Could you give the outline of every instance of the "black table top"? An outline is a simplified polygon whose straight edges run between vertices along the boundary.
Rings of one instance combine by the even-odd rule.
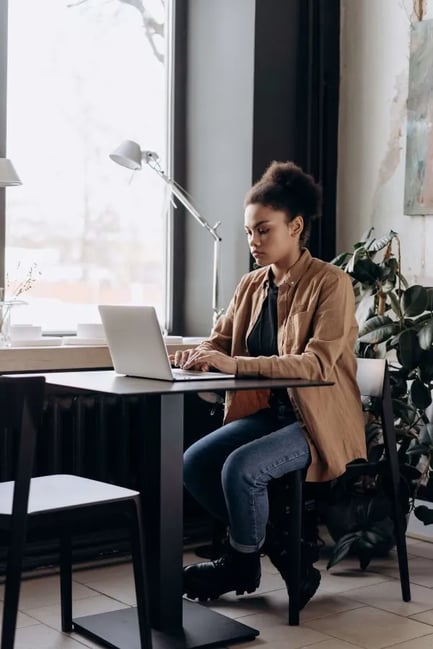
[[[292,378],[277,379],[255,378],[180,381],[174,382],[122,376],[117,374],[112,370],[105,370],[101,371],[89,371],[55,372],[44,374],[48,385],[77,390],[119,395],[181,394],[185,393],[259,389],[317,387],[333,385],[333,382],[315,381]]]

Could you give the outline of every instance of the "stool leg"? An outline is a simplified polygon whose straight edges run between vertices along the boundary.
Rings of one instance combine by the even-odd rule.
[[[23,523],[23,529],[16,534],[12,534],[8,551],[5,588],[3,610],[3,618],[1,638],[1,649],[13,649],[15,640],[16,624],[18,610],[23,556],[25,544],[25,523]]]
[[[59,538],[60,544],[60,582],[61,604],[61,623],[62,631],[69,633],[72,631],[72,550],[71,531],[69,525],[63,523]]]
[[[294,626],[299,625],[300,595],[301,569],[302,518],[303,496],[303,480],[304,472],[300,470],[292,473],[292,491],[291,495],[292,523],[289,534],[290,552],[291,562],[292,568],[290,572],[290,579],[289,614],[289,625]]]
[[[147,590],[147,578],[145,562],[146,561],[144,537],[141,519],[141,506],[138,498],[132,501],[131,541],[134,576],[137,604],[137,609],[140,639],[140,647],[143,649],[152,649],[152,636],[150,624],[149,605]]]

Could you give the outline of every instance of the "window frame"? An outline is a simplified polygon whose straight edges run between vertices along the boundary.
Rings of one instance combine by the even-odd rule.
[[[0,0],[0,157],[6,157],[6,131],[7,117],[6,113],[7,107],[7,99],[6,95],[7,85],[7,63],[8,41],[8,0]],[[5,188],[0,188],[0,286],[4,286],[5,276],[5,209],[6,205],[5,194]]]
[[[167,101],[166,123],[167,127],[167,173],[183,186],[185,178],[185,162],[184,147],[174,143],[176,129],[180,131],[179,141],[184,137],[185,109],[185,93],[184,84],[178,80],[184,78],[186,66],[185,28],[186,24],[186,0],[166,0],[166,53],[168,65],[166,77]],[[182,323],[181,317],[184,287],[183,278],[183,267],[184,231],[183,218],[173,217],[173,209],[171,208],[167,218],[165,248],[164,296],[166,320],[164,324],[167,332],[180,331]],[[8,63],[8,0],[0,0],[0,157],[7,157],[7,97]],[[6,201],[5,188],[0,188],[0,286],[4,286],[5,278],[6,213]],[[182,209],[178,208],[177,212],[181,213]]]

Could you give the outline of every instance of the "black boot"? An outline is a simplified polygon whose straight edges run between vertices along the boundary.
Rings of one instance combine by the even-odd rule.
[[[319,570],[313,567],[313,563],[318,559],[319,550],[317,545],[303,542],[301,550],[301,570],[300,593],[300,609],[304,608],[307,603],[313,596],[317,590],[321,580],[321,574]],[[271,562],[277,569],[285,582],[288,593],[290,598],[290,577],[292,565],[287,548],[287,543],[284,543],[284,538],[268,540],[268,535],[263,550],[266,555],[267,554]]]
[[[227,592],[235,591],[237,595],[241,595],[245,592],[250,593],[255,591],[259,586],[261,574],[260,565],[260,552],[242,553],[237,551],[229,545],[226,552],[217,560],[198,563],[185,567],[183,571],[184,581],[183,592],[191,599],[198,599],[202,601],[212,600]]]
[[[317,515],[314,501],[306,501],[303,520],[303,536],[301,548],[301,571],[300,594],[300,610],[304,607],[317,591],[321,580],[321,572],[312,565],[318,560],[322,543],[318,534]],[[291,559],[288,552],[289,546],[288,525],[290,525],[290,515],[280,519],[276,525],[268,522],[265,543],[263,547],[263,552],[268,555],[273,565],[277,568],[286,584],[287,590],[290,598],[290,574],[292,566]]]

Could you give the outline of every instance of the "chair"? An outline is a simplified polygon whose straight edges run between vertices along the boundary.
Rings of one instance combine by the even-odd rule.
[[[392,497],[392,515],[397,551],[402,597],[405,602],[411,600],[405,532],[405,516],[401,509],[398,496],[399,492],[400,474],[394,425],[388,367],[386,360],[382,359],[357,359],[357,381],[360,389],[361,395],[375,397],[381,399],[381,415],[385,452],[385,456],[389,464],[390,490]],[[290,500],[289,504],[292,522],[289,532],[289,549],[292,559],[293,571],[289,585],[290,594],[289,603],[289,625],[299,625],[299,601],[301,570],[301,536],[302,532],[304,471],[300,470],[284,476]],[[360,474],[372,465],[368,462],[354,462],[347,466],[345,477],[351,474]]]
[[[53,475],[31,478],[37,430],[40,425],[43,410],[45,377],[0,377],[0,434],[14,441],[16,459],[15,480],[0,483],[0,529],[6,531],[8,538],[8,547],[1,641],[1,649],[13,649],[14,644],[23,559],[28,524],[38,524],[51,531],[56,524],[58,532],[60,552],[60,574],[61,620],[62,631],[69,632],[73,631],[72,614],[72,531],[79,522],[89,520],[99,511],[108,516],[120,513],[127,518],[130,528],[140,641],[141,649],[151,649],[152,644],[148,612],[144,558],[144,542],[141,524],[140,500],[138,492],[109,484],[71,475]]]

